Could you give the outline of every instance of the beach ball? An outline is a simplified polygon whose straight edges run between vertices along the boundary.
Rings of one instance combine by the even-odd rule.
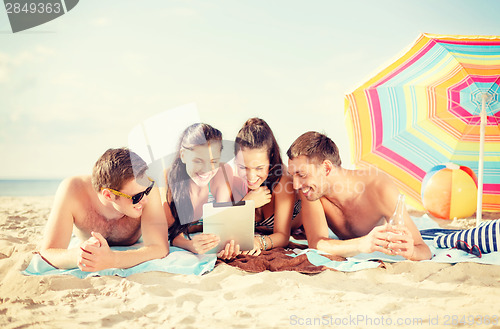
[[[421,192],[422,202],[425,209],[433,216],[443,219],[462,218],[472,216],[476,210],[477,202],[477,178],[473,171],[468,167],[450,163],[438,165],[432,168],[425,176],[422,182]]]

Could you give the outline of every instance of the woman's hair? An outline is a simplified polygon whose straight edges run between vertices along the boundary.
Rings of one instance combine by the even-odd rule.
[[[192,150],[195,146],[204,145],[210,142],[216,141],[220,143],[222,150],[222,133],[218,130],[207,124],[201,123],[195,123],[184,130],[181,135],[177,149],[177,153],[170,170],[168,174],[168,181],[167,198],[171,212],[175,220],[173,224],[169,229],[169,239],[172,240],[181,233],[189,235],[188,231],[189,225],[193,220],[194,211],[190,195],[190,178],[186,170],[186,166],[181,160],[180,152],[182,148]],[[171,194],[171,201],[168,197],[169,190]],[[181,218],[182,222],[188,224],[181,224]]]
[[[246,121],[236,136],[234,149],[235,155],[242,149],[259,149],[264,148],[266,149],[270,164],[268,177],[266,179],[263,184],[269,188],[271,192],[280,179],[283,174],[283,164],[278,144],[271,129],[263,119],[257,118],[251,118]]]

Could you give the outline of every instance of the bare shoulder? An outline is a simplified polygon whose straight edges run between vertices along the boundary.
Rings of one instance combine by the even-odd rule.
[[[215,189],[221,186],[227,186],[228,183],[232,185],[233,179],[233,172],[231,167],[229,164],[220,162],[220,167],[219,169],[215,175],[212,180]]]
[[[56,193],[54,205],[56,207],[71,209],[74,211],[77,209],[85,208],[89,207],[92,199],[92,193],[94,193],[90,176],[73,176],[65,179],[61,182]]]
[[[223,179],[225,179],[225,177],[229,177],[227,178],[233,177],[233,169],[230,164],[221,162],[220,165],[219,169],[216,174],[214,178]]]
[[[245,183],[241,177],[235,175],[232,179],[232,186],[231,186],[234,199],[237,201],[239,201],[243,199],[247,192]]]
[[[61,182],[57,190],[49,218],[49,222],[56,226],[61,224],[63,222],[72,223],[74,218],[78,218],[80,213],[90,207],[92,187],[90,176],[73,176],[65,179]]]
[[[87,191],[92,188],[91,176],[73,176],[64,179],[60,184],[57,191],[58,194],[65,193],[77,196],[83,193],[88,193]]]
[[[368,198],[372,200],[373,204],[378,204],[381,209],[392,209],[395,201],[399,192],[397,186],[391,176],[384,172],[380,170],[376,169],[371,169],[365,192],[369,193]]]
[[[360,170],[359,175],[364,178],[364,180],[367,185],[367,189],[373,190],[379,193],[385,191],[390,190],[397,189],[395,184],[392,178],[386,173],[378,169],[374,168],[371,168],[367,170]]]

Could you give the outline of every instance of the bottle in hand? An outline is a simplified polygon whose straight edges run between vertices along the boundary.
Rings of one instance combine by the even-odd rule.
[[[404,226],[404,222],[405,204],[405,197],[403,194],[399,194],[399,195],[396,207],[394,212],[389,221],[389,224],[396,227],[400,226]]]

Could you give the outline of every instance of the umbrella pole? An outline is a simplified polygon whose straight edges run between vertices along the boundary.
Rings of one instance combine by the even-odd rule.
[[[480,224],[482,220],[482,209],[483,187],[483,180],[484,158],[484,146],[485,138],[486,114],[486,101],[488,101],[490,96],[488,93],[483,93],[482,98],[482,106],[480,116],[480,136],[478,173],[478,192],[477,199],[476,222],[476,226]]]

